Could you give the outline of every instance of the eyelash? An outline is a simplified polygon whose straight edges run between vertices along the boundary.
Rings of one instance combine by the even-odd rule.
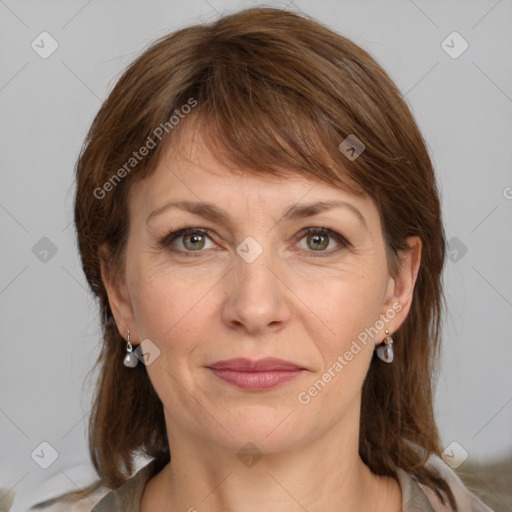
[[[184,251],[180,249],[169,249],[169,246],[177,239],[186,235],[195,234],[201,234],[207,236],[211,240],[210,236],[211,230],[204,228],[184,228],[169,233],[160,239],[158,243],[160,248],[167,248],[173,252],[183,254],[188,257],[198,257],[203,250],[191,251]],[[341,246],[341,248],[346,248],[351,246],[347,239],[338,233],[328,228],[323,227],[319,228],[315,227],[308,227],[296,241],[299,241],[311,234],[316,234],[325,235],[334,238]],[[306,251],[300,250],[300,252],[308,257],[327,257],[340,250],[339,248],[334,250],[324,251]],[[193,253],[198,253],[197,255]]]

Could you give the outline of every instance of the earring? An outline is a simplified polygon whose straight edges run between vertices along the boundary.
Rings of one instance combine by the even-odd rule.
[[[393,347],[393,340],[391,336],[390,337],[389,332],[386,328],[385,332],[387,337],[383,343],[375,347],[375,352],[378,357],[383,361],[387,363],[392,363],[394,354]]]
[[[123,364],[127,367],[133,368],[138,365],[138,360],[134,353],[133,352],[133,348],[130,342],[130,332],[128,329],[127,336],[127,345],[126,347],[127,353],[124,358]]]

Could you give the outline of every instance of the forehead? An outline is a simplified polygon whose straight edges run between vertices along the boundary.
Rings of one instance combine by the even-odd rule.
[[[293,169],[280,168],[275,175],[252,169],[241,168],[212,154],[198,133],[187,128],[175,141],[166,148],[157,167],[150,175],[134,185],[130,193],[130,210],[137,212],[146,218],[154,209],[171,200],[185,200],[214,203],[225,209],[257,207],[261,211],[266,211],[279,214],[284,207],[301,202],[341,200],[348,201],[358,208],[378,215],[375,205],[368,196],[357,195],[342,188],[325,183],[314,176],[306,176]]]

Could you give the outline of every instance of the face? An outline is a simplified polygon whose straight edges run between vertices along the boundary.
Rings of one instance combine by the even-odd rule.
[[[398,328],[407,314],[419,260],[419,244],[403,255],[400,276],[389,276],[378,210],[372,200],[291,173],[285,177],[260,177],[229,168],[216,161],[197,138],[184,137],[179,153],[169,151],[156,171],[131,189],[129,206],[130,228],[126,251],[126,279],[121,283],[110,282],[107,267],[102,267],[111,307],[122,336],[130,328],[132,344],[145,340],[142,346],[156,355],[147,366],[148,375],[163,404],[170,438],[185,431],[201,440],[235,450],[249,442],[268,453],[310,443],[334,428],[357,429],[362,386],[376,344]],[[278,381],[283,372],[267,374],[275,385],[263,389],[247,379],[238,385],[220,378],[239,374],[212,371],[211,366],[218,361],[241,357],[256,361],[270,356],[293,363],[302,370],[288,373],[289,380]]]

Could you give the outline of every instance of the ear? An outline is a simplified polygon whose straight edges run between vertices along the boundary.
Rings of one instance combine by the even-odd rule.
[[[385,317],[390,318],[393,311],[394,313],[385,328],[389,329],[390,334],[397,331],[408,315],[412,302],[414,288],[420,266],[421,258],[422,244],[421,239],[417,236],[406,238],[407,248],[398,252],[399,259],[398,266],[398,271],[396,276],[390,276],[382,313]],[[381,341],[385,339],[386,335],[384,334]]]
[[[130,330],[131,343],[136,345],[139,338],[135,326],[135,319],[125,280],[121,280],[116,277],[111,267],[110,256],[110,251],[107,245],[103,244],[99,249],[98,253],[100,262],[101,277],[107,293],[110,307],[120,334],[125,339],[127,339],[127,330]]]

